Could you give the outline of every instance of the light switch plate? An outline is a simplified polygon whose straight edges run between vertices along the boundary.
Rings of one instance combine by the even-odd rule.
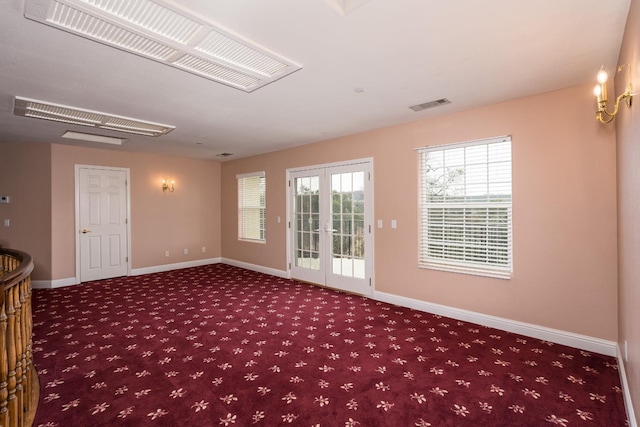
[[[10,198],[7,194],[7,196],[0,196],[0,203],[8,204],[10,202]]]

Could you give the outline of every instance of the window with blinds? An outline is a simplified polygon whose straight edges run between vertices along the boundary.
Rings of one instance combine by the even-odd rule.
[[[435,147],[427,147],[419,150],[420,162],[420,185],[419,194],[420,224],[419,267],[504,278],[510,278],[512,271],[512,182],[511,137],[501,137]]]
[[[266,239],[266,227],[265,223],[266,209],[266,184],[264,172],[256,172],[247,174],[237,175],[238,189],[238,233],[239,239],[245,240],[260,241],[264,242]]]

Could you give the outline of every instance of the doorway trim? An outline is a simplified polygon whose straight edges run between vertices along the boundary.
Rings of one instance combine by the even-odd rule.
[[[128,260],[127,265],[127,276],[131,275],[132,256],[131,247],[131,225],[130,180],[130,168],[113,167],[81,164],[74,164],[74,171],[75,199],[75,221],[74,225],[75,243],[75,269],[76,283],[81,283],[81,261],[80,236],[80,169],[106,170],[113,171],[124,172],[126,177],[125,194],[127,207],[126,208],[127,221],[126,225],[127,251]]]
[[[370,208],[371,216],[370,220],[371,224],[365,225],[371,228],[370,236],[371,248],[369,249],[371,258],[370,277],[370,286],[369,297],[373,296],[375,292],[375,226],[374,228],[375,215],[374,192],[375,194],[374,181],[374,159],[371,157],[343,161],[311,165],[286,169],[285,179],[286,209],[285,224],[286,236],[286,270],[288,279],[292,277],[292,220],[292,201],[290,191],[291,175],[294,173],[346,166],[353,166],[361,164],[368,164],[371,176],[370,181]],[[321,286],[326,286],[326,284],[315,284]]]

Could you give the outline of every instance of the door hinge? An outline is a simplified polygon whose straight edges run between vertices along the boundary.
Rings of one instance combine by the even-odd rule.
[[[124,223],[127,224],[128,224],[128,220],[126,217]]]
[[[288,180],[288,186],[291,187],[291,180]]]
[[[288,226],[289,230],[291,227],[291,223],[292,222],[288,221]]]
[[[369,226],[369,233],[373,232],[372,231],[372,228],[370,224]]]
[[[369,278],[369,285],[371,288],[372,284],[372,278]]]
[[[128,257],[125,257],[125,261],[127,264],[129,260]]]
[[[368,179],[370,182],[371,178],[371,174],[372,173],[368,172]]]
[[[291,264],[291,263],[288,264],[289,270],[290,270],[292,265]]]

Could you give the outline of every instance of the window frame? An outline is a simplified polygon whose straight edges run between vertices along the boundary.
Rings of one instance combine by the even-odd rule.
[[[236,175],[237,186],[238,210],[238,240],[257,243],[266,243],[266,175],[264,171],[246,173]],[[248,180],[254,178],[261,178],[258,184],[260,187],[255,194],[247,194]],[[255,216],[257,210],[258,222],[257,228],[248,226],[246,218],[251,211]],[[248,199],[258,197],[258,203],[253,203]],[[256,237],[256,233],[260,236]]]
[[[512,168],[513,162],[512,141],[510,135],[450,144],[419,148],[418,189],[418,216],[419,221],[418,266],[422,268],[505,279],[511,279],[513,272],[513,196],[512,192],[513,172]],[[456,150],[464,160],[457,170],[451,171],[448,167],[444,156]],[[468,160],[473,146],[479,152],[479,147],[486,147],[486,160],[473,163]],[[508,160],[505,153],[491,156],[490,145],[508,142]],[[486,168],[486,179],[473,179],[468,176],[478,165]],[[442,170],[436,172],[435,168],[437,153],[442,153]],[[479,195],[478,191],[473,195],[474,189],[486,186],[486,194]],[[492,188],[499,188],[503,194],[490,192]],[[434,189],[441,189],[439,194],[434,193]],[[433,177],[441,178],[438,182]],[[462,188],[462,193],[455,193]]]

